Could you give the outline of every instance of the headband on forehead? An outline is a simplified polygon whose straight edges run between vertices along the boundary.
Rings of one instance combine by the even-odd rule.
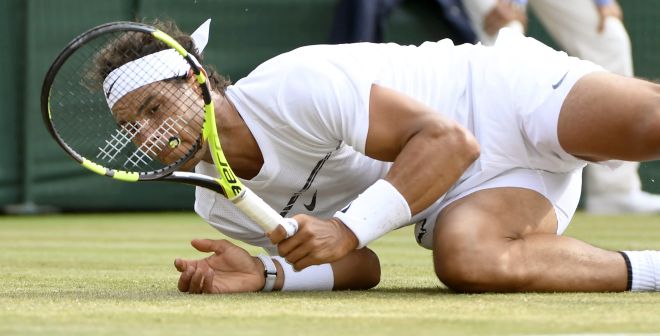
[[[116,102],[129,93],[145,85],[163,80],[186,75],[190,69],[188,62],[174,49],[166,49],[137,59],[127,63],[115,69],[104,79],[103,88],[108,106],[112,109]],[[208,42],[211,18],[202,23],[191,36],[197,53],[201,54]],[[139,77],[134,75],[139,73]]]

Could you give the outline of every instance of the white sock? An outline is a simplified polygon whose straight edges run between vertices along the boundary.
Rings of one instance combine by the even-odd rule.
[[[660,251],[655,251],[648,250],[644,251],[622,251],[628,268],[628,290],[635,291],[660,291]]]

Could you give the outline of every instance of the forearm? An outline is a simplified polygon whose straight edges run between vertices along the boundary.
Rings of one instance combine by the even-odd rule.
[[[396,158],[392,167],[384,179],[389,182],[396,188],[407,201],[412,215],[416,214],[432,204],[452,186],[469,166],[479,156],[479,148],[475,140],[464,128],[454,123],[444,123],[439,126],[430,126],[423,129],[411,138]]]
[[[475,138],[462,126],[427,106],[397,91],[373,84],[370,99],[370,121],[365,150],[365,154],[375,159],[394,162],[392,166],[383,180],[377,181],[340,212],[335,213],[335,217],[342,221],[352,232],[358,240],[358,247],[364,247],[370,242],[395,229],[410,224],[411,217],[431,205],[453,185],[479,154],[479,146]]]
[[[309,267],[299,271],[294,271],[291,265],[279,257],[272,257],[277,270],[277,277],[273,290],[280,291],[323,290],[362,290],[371,288],[377,285],[380,279],[380,266],[378,258],[374,252],[366,248],[358,250],[354,250],[343,258],[330,264]],[[326,267],[330,267],[331,272],[327,272]]]

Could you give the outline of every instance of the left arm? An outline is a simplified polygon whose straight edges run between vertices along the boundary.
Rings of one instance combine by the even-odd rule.
[[[214,294],[223,293],[253,292],[262,290],[265,286],[266,281],[264,271],[265,267],[260,258],[251,256],[246,250],[226,240],[195,239],[191,242],[192,246],[200,252],[211,252],[212,254],[202,259],[192,260],[176,259],[174,265],[180,273],[178,284],[178,288],[181,292]],[[276,277],[272,290],[342,290],[349,289],[353,290],[368,289],[377,285],[380,279],[380,266],[377,254],[366,248],[353,251],[343,258],[325,267],[330,272],[309,268],[302,272],[293,272],[290,265],[282,264],[277,260],[272,260],[276,270]]]
[[[409,216],[417,213],[429,206],[448,190],[479,155],[479,147],[474,137],[464,128],[455,122],[444,117],[439,113],[409,97],[394,90],[374,84],[371,88],[369,107],[369,127],[366,142],[365,154],[375,159],[394,162],[392,167],[384,179],[398,191],[409,207]],[[340,259],[360,245],[364,246],[368,241],[362,241],[345,225],[339,219],[321,220],[310,216],[298,215],[299,230],[294,236],[279,243],[278,252],[297,269],[302,269],[310,265],[325,263]],[[372,208],[377,209],[382,208],[384,204],[372,204]],[[389,226],[404,225],[408,223],[394,223]],[[379,223],[364,223],[376,227]]]

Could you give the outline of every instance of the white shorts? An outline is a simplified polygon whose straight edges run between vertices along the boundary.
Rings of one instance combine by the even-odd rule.
[[[415,224],[415,238],[421,246],[432,249],[433,229],[440,211],[452,202],[480,190],[502,187],[514,187],[530,189],[542,194],[553,204],[557,218],[557,235],[564,232],[573,216],[580,198],[582,169],[587,162],[564,151],[559,144],[557,129],[559,114],[564,100],[573,86],[582,76],[595,71],[604,71],[602,67],[558,52],[534,40],[505,29],[501,31],[495,46],[476,56],[471,66],[470,85],[471,106],[474,122],[474,132],[481,148],[481,155],[442,199],[412,218]]]

